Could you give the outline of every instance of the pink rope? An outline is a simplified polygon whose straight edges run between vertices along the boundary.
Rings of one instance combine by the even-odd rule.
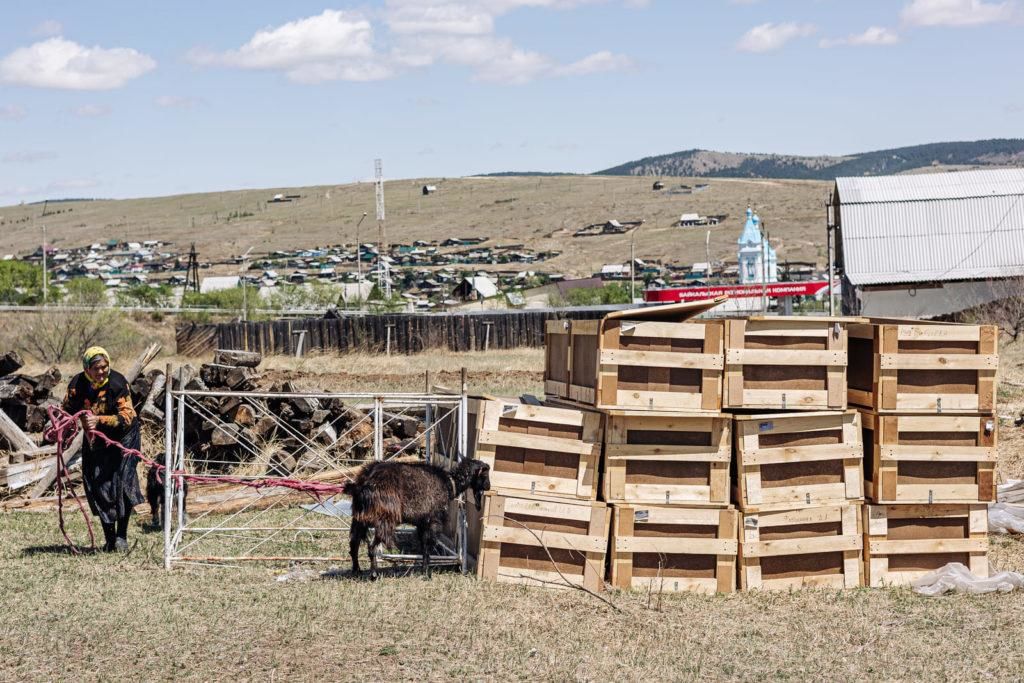
[[[64,460],[64,451],[80,430],[80,417],[91,413],[86,409],[72,415],[58,406],[47,406],[50,424],[44,433],[44,439],[56,443],[58,472],[57,485],[57,498],[60,529],[73,553],[79,554],[80,550],[69,537],[65,529],[62,502],[64,485],[70,491],[83,515],[89,532],[91,547],[95,551],[95,540],[89,515],[73,488]],[[320,482],[312,482],[289,478],[273,477],[250,479],[236,477],[189,474],[181,470],[171,470],[170,475],[176,478],[200,483],[233,484],[258,489],[280,487],[310,494],[318,502],[322,502],[324,496],[336,495],[343,492],[343,485]],[[90,441],[97,440],[119,449],[125,457],[136,457],[162,474],[167,469],[164,465],[145,456],[140,450],[129,448],[98,430],[92,430],[85,434]]]

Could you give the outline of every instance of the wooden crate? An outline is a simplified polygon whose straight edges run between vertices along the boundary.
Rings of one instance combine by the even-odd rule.
[[[882,415],[869,411],[861,411],[865,449],[865,491],[868,498],[875,503],[967,503],[995,501],[995,468],[998,455],[997,442],[997,420],[990,416],[932,415],[917,416],[903,415]]]
[[[475,457],[491,466],[490,478],[492,490],[546,495],[585,500],[596,500],[598,491],[598,470],[603,432],[603,416],[598,412],[482,400],[477,423]]]
[[[600,320],[574,320],[569,326],[567,343],[564,328],[551,324],[547,329],[551,341],[546,351],[545,390],[549,396],[568,399],[580,405],[611,409],[621,409],[720,412],[723,362],[723,324],[719,321],[685,322],[689,318],[717,305],[720,299],[646,308],[617,311]],[[559,367],[567,346],[569,355],[568,368]]]
[[[569,397],[570,345],[570,332],[571,322],[567,320],[547,320],[545,328],[545,360],[544,391],[546,396],[565,399]]]
[[[867,585],[874,587],[889,585],[905,585],[950,562],[959,562],[968,567],[973,574],[983,577],[989,576],[988,557],[988,507],[984,504],[966,505],[864,505],[864,565]]]
[[[602,495],[605,502],[647,504],[728,506],[730,502],[729,469],[732,454],[731,417],[727,415],[683,415],[660,412],[607,411],[603,461]]]
[[[735,487],[737,505],[744,511],[782,510],[864,502],[863,451],[860,416],[855,410],[840,412],[827,412],[745,415],[734,416],[736,466]]]
[[[653,506],[647,507],[615,505],[614,509],[611,541],[610,584],[621,589],[645,589],[668,592],[692,591],[706,593],[726,593],[736,591],[737,534],[738,514],[735,510],[721,509]]]
[[[797,510],[754,513],[741,513],[740,546],[740,586],[742,590],[764,589],[783,590],[806,587],[852,588],[861,585],[862,558],[861,505],[844,505]]]
[[[996,326],[875,320],[850,324],[849,402],[882,413],[994,414],[996,399],[995,379],[998,365],[997,344],[998,332]]]
[[[847,407],[846,384],[847,344],[846,320],[839,318],[757,316],[746,319],[726,320],[724,409],[816,410],[843,410]]]
[[[596,502],[575,502],[547,497],[505,495],[491,491],[485,495],[482,536],[477,565],[477,577],[487,580],[555,588],[565,586],[562,576],[571,583],[596,591],[603,589],[603,580],[606,558],[611,511],[607,504]]]

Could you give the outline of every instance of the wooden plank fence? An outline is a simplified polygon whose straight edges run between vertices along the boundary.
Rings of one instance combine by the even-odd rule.
[[[301,334],[304,330],[303,350],[385,352],[390,341],[390,352],[398,354],[408,354],[433,349],[448,349],[452,351],[472,351],[544,346],[545,327],[547,320],[566,319],[598,319],[609,313],[607,308],[580,308],[482,313],[354,315],[335,318],[308,318],[268,321],[207,324],[187,323],[178,325],[176,331],[177,353],[181,355],[200,355],[216,348],[256,351],[266,354],[294,354]]]

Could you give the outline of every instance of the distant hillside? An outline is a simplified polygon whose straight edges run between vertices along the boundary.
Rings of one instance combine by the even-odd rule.
[[[841,176],[894,174],[932,167],[955,166],[1024,166],[1024,139],[991,139],[974,141],[936,143],[876,151],[847,156],[799,156],[775,154],[751,154],[720,152],[696,149],[641,159],[600,171],[596,175],[774,178],[828,180]]]

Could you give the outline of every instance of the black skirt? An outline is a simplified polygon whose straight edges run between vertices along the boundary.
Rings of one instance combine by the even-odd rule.
[[[137,471],[138,457],[126,455],[115,446],[109,446],[97,439],[91,446],[86,438],[83,448],[82,462],[84,487],[91,511],[104,523],[114,523],[120,518],[126,517],[135,506],[145,501],[140,488]],[[120,440],[121,444],[132,449],[140,450],[141,440],[137,421]]]

